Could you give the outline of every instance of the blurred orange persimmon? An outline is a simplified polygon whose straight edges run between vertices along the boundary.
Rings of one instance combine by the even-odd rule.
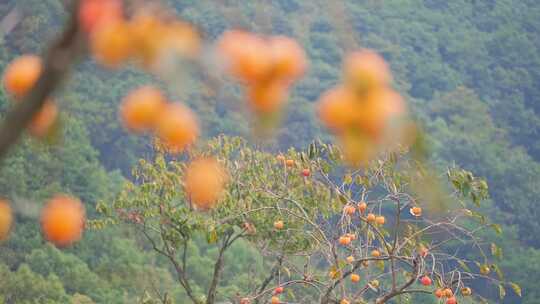
[[[342,132],[346,127],[350,125],[353,118],[356,100],[354,94],[344,86],[338,86],[327,91],[321,98],[318,104],[318,108],[317,109],[319,117],[328,128],[337,133]]]
[[[87,32],[91,32],[98,26],[105,23],[121,19],[123,16],[122,0],[82,0],[80,4],[78,16],[79,23],[83,30]]]
[[[238,30],[231,30],[224,33],[219,40],[217,46],[226,67],[232,75],[240,80],[248,83],[259,82],[263,80],[268,76],[272,66],[272,55],[263,38],[258,35]]]
[[[23,55],[13,60],[7,67],[4,72],[3,79],[3,83],[6,90],[8,92],[16,97],[22,97],[34,86],[42,71],[42,61],[40,57],[33,55]]]
[[[121,20],[113,22],[109,22],[102,24],[94,30],[90,38],[91,49],[96,60],[105,66],[111,68],[115,68],[124,63],[132,56],[134,50],[134,46],[131,33],[127,23]]]
[[[350,54],[345,58],[343,68],[345,81],[355,92],[364,93],[375,88],[388,85],[391,81],[391,75],[389,67],[383,58],[375,52],[371,50],[364,49]]]
[[[9,201],[3,200],[5,199],[0,199],[0,241],[6,240],[8,236],[11,229],[12,224],[13,220],[13,215],[12,210],[8,202]]]
[[[132,19],[129,24],[130,30],[135,48],[136,50],[135,57],[140,60],[145,67],[151,67],[155,62],[158,56],[163,40],[164,42],[165,36],[166,28],[159,18],[153,14],[145,12],[138,12]]]
[[[255,84],[251,85],[247,88],[247,92],[249,104],[255,112],[263,114],[275,112],[276,110],[280,108],[285,101],[287,97],[287,88],[280,83],[276,82],[270,82],[272,83]]]
[[[172,153],[178,153],[184,150],[188,146],[194,143],[199,134],[199,126],[195,114],[186,106],[181,103],[171,103],[166,105],[160,118],[156,126],[156,134],[165,146],[168,151]]]
[[[302,48],[294,39],[284,36],[276,36],[270,38],[269,43],[272,59],[272,76],[288,83],[295,80],[303,75],[307,67],[307,61],[305,52]]]
[[[129,93],[124,99],[120,107],[120,117],[125,127],[131,131],[138,132],[148,131],[154,127],[159,119],[166,105],[166,100],[160,90],[152,86],[142,86]]]
[[[164,32],[165,38],[163,44],[162,49],[177,52],[181,55],[191,58],[196,57],[200,51],[201,47],[201,39],[199,34],[195,28],[191,25],[186,22],[176,21],[167,25]]]
[[[345,162],[350,165],[355,167],[359,166],[363,166],[367,164],[371,159],[373,159],[377,152],[375,144],[369,141],[365,136],[361,135],[354,134],[354,132],[347,132],[339,137],[339,143],[343,153],[343,157]]]
[[[226,183],[228,179],[226,171],[220,163],[215,158],[203,158],[194,161],[187,167],[184,176],[184,185],[187,196],[193,205],[200,210],[209,210],[215,205],[222,195]]]
[[[55,123],[57,119],[58,115],[58,108],[56,104],[52,99],[47,99],[38,112],[33,118],[28,126],[29,133],[38,138],[42,138],[49,134],[52,127]]]
[[[82,236],[85,220],[85,210],[83,204],[76,198],[66,195],[60,194],[53,197],[44,207],[41,214],[41,223],[44,236],[47,240],[58,246],[66,246],[80,239]]]

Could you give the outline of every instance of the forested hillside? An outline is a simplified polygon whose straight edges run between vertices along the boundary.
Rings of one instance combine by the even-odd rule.
[[[540,2],[536,0],[361,0],[357,1],[293,0],[252,1],[165,0],[174,13],[199,27],[208,41],[213,43],[227,28],[238,27],[260,33],[284,34],[299,40],[309,56],[309,71],[290,93],[287,113],[274,137],[264,142],[251,141],[268,152],[286,151],[289,147],[306,148],[313,139],[332,140],[317,120],[315,103],[324,91],[340,82],[342,55],[361,46],[376,50],[389,62],[394,76],[393,85],[406,99],[427,135],[432,163],[440,169],[455,164],[488,179],[490,197],[481,208],[492,220],[505,226],[502,234],[486,233],[486,237],[501,244],[503,257],[500,263],[506,276],[523,287],[523,298],[509,294],[504,303],[540,303],[537,283],[540,279],[540,181]],[[44,199],[59,191],[68,191],[85,201],[89,218],[97,218],[96,204],[113,200],[125,181],[133,179],[131,169],[141,160],[153,157],[152,139],[128,134],[118,121],[118,105],[126,91],[148,82],[159,84],[172,99],[184,101],[199,115],[205,139],[224,133],[252,138],[239,87],[225,82],[220,74],[189,72],[189,76],[171,85],[131,67],[112,72],[105,70],[89,59],[79,63],[69,81],[55,94],[62,108],[59,132],[45,144],[26,137],[0,165],[0,194],[12,199],[17,212],[16,228],[7,242],[0,245],[0,303],[91,303],[138,303],[157,290],[168,290],[177,300],[185,297],[165,259],[152,252],[150,246],[130,230],[119,227],[88,231],[81,242],[70,248],[60,250],[42,240],[35,219]],[[9,0],[0,2],[0,19],[15,10],[20,16],[13,29],[0,39],[0,71],[14,58],[25,53],[41,53],[66,22],[67,12],[62,0]],[[247,274],[251,267],[271,267],[243,240],[233,246],[225,258],[234,260],[222,275],[228,280],[228,293],[240,292],[240,286],[262,278],[250,278]],[[202,241],[200,247],[193,246],[188,268],[201,270],[218,252]],[[207,285],[205,272],[192,278],[195,290]],[[8,107],[8,94],[0,90],[0,112],[5,113]],[[498,295],[499,290],[489,287],[485,294]],[[196,79],[210,79],[217,86],[210,86]],[[424,303],[436,303],[423,298]]]

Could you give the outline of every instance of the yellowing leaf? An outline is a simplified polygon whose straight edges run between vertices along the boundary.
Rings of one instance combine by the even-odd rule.
[[[521,288],[518,284],[511,282],[509,284],[515,293],[520,297],[522,296],[522,293]]]

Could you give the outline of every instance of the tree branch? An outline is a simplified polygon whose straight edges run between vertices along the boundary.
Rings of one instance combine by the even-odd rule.
[[[16,143],[25,128],[31,120],[41,108],[45,101],[60,84],[68,73],[72,65],[80,54],[83,53],[86,46],[85,38],[79,28],[77,17],[79,1],[77,0],[72,3],[69,21],[63,33],[58,39],[49,49],[45,57],[43,70],[33,89],[8,113],[0,129],[0,160],[5,157],[10,147]]]
[[[214,304],[216,299],[217,287],[221,277],[221,273],[223,269],[224,258],[224,254],[227,249],[238,239],[244,234],[242,232],[233,237],[233,233],[232,229],[227,235],[224,240],[222,245],[219,251],[217,259],[214,266],[214,272],[210,286],[207,295],[207,299],[206,304]]]

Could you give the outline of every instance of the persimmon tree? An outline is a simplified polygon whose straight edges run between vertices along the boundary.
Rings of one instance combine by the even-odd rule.
[[[488,221],[476,211],[478,203],[487,198],[488,190],[485,181],[464,170],[453,168],[447,172],[451,190],[443,206],[433,206],[434,202],[424,201],[410,189],[411,180],[422,174],[415,162],[407,158],[404,151],[391,153],[361,169],[351,170],[341,166],[342,154],[338,147],[314,142],[307,151],[290,151],[277,155],[251,148],[243,139],[219,137],[192,151],[184,158],[171,157],[160,152],[152,160],[142,160],[133,171],[135,180],[127,184],[113,203],[101,203],[98,208],[105,217],[90,224],[98,228],[108,224],[126,224],[132,226],[156,252],[167,258],[177,275],[177,279],[193,303],[215,303],[219,299],[228,299],[233,303],[387,303],[395,298],[412,300],[415,294],[428,294],[448,304],[455,303],[462,297],[484,298],[468,287],[477,280],[485,280],[496,285],[520,287],[503,281],[501,272],[494,261],[499,253],[497,245],[484,243],[480,237],[485,229],[501,229]],[[221,199],[210,209],[200,209],[191,202],[183,184],[185,170],[190,161],[203,157],[215,157],[229,173],[229,182]],[[220,276],[225,263],[224,252],[240,239],[247,241],[265,257],[267,265],[265,273],[252,273],[254,286],[244,286],[244,294],[222,294],[219,289],[227,285]],[[191,286],[190,273],[186,266],[189,244],[203,239],[220,249],[213,266],[213,273],[204,292],[195,292]],[[457,253],[456,246],[469,248],[476,251],[483,260],[473,261]]]

